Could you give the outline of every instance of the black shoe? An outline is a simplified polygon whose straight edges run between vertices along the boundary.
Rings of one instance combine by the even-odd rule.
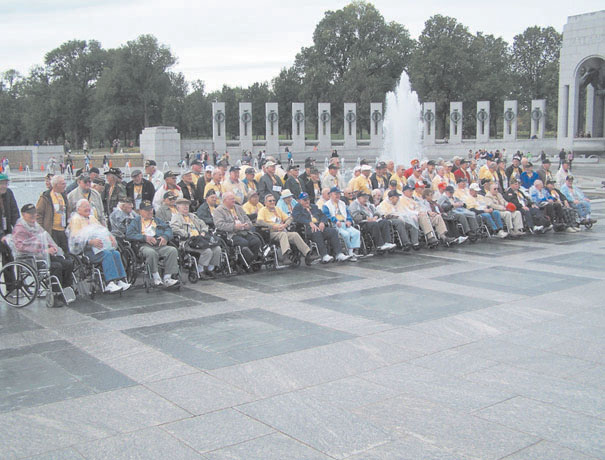
[[[309,251],[305,257],[305,264],[308,266],[312,265],[318,258],[317,257],[312,251]]]
[[[412,248],[412,245],[410,244],[405,244],[403,247],[403,251],[405,252],[409,252]]]
[[[198,279],[206,281],[210,279],[210,278],[203,270],[202,272],[198,272]]]
[[[207,277],[211,279],[215,279],[216,277],[213,271],[211,271],[207,269],[205,269],[204,273]]]
[[[421,249],[421,245],[419,243],[415,243],[417,244],[412,245],[412,248],[416,251],[417,251]]]

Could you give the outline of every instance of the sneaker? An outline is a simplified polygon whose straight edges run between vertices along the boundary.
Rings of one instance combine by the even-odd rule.
[[[439,241],[434,237],[432,237],[428,239],[427,242],[429,246],[433,246],[438,245]]]
[[[160,273],[154,273],[153,276],[153,282],[155,286],[159,286],[163,284],[162,280],[159,274]]]
[[[336,255],[336,261],[341,262],[343,262],[348,260],[352,257],[347,255],[340,253]]]
[[[575,231],[572,227],[567,227],[565,230],[565,232],[570,233],[576,233],[576,229]]]
[[[116,283],[123,291],[128,290],[131,286],[131,284],[126,282],[122,280],[120,280]]]
[[[550,225],[544,228],[544,232],[547,232],[553,230],[553,225]]]
[[[414,244],[413,243],[412,248],[413,250],[417,251],[421,249],[421,245],[418,243]]]
[[[311,251],[310,251],[306,254],[305,259],[305,264],[308,266],[312,265],[315,263],[317,263],[318,259],[316,255]]]
[[[166,287],[170,287],[173,286],[178,283],[178,281],[177,279],[169,278],[165,278],[164,280],[164,284]]]
[[[462,236],[458,237],[456,241],[458,243],[456,244],[461,244],[465,242],[465,241],[469,238],[465,236]]]
[[[397,245],[393,243],[387,243],[388,247],[387,249],[389,250],[393,249],[397,247]]]
[[[508,235],[508,233],[503,231],[504,230],[499,230],[497,234],[496,234],[499,238],[503,239],[507,237]]]
[[[534,226],[533,229],[533,231],[537,233],[538,232],[542,231],[545,228],[542,226]]]
[[[331,255],[327,254],[323,256],[321,260],[322,262],[322,263],[326,264],[332,262],[334,259]]]
[[[348,256],[348,260],[350,260],[352,262],[357,262],[358,260],[358,258],[356,254],[351,254],[353,255]]]
[[[105,288],[105,292],[113,293],[121,290],[121,287],[118,286],[112,281],[108,283]]]

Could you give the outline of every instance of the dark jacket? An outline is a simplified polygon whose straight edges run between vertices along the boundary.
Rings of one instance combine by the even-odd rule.
[[[112,186],[108,183],[106,184],[102,194],[103,203],[105,208],[105,214],[110,215],[113,211],[121,199],[126,196],[126,188],[122,182],[118,182],[113,189],[110,197],[109,192]]]
[[[308,226],[312,221],[311,217],[315,217],[318,221],[318,223],[322,222],[326,225],[329,224],[329,220],[327,216],[314,204],[310,204],[310,209],[308,212],[300,203],[293,207],[292,216],[294,222]]]
[[[275,198],[277,202],[281,196],[281,191],[274,191],[273,189],[274,185],[281,188],[279,189],[283,191],[283,183],[279,176],[275,175],[273,176],[275,180],[275,185],[271,178],[268,174],[264,174],[260,179],[258,183],[258,189],[260,201],[264,203],[264,199],[267,194],[271,193]]]
[[[45,190],[40,196],[36,205],[38,215],[37,216],[37,221],[48,233],[52,235],[52,231],[54,215],[54,208],[51,197],[50,190]],[[66,220],[70,215],[72,210],[69,205],[66,193],[62,193],[66,208]]]
[[[142,234],[141,227],[141,216],[137,215],[129,224],[126,230],[126,239],[141,242],[145,242],[145,235]],[[169,224],[158,218],[155,217],[153,218],[156,223],[156,231],[155,238],[164,237],[168,241],[172,238],[173,234]]]
[[[381,177],[383,176],[378,176],[376,175],[378,174],[374,173],[370,176],[370,180],[372,185],[372,189],[380,189],[384,190],[388,188],[388,184],[389,185],[387,176]]]
[[[285,188],[290,190],[292,193],[295,199],[298,199],[302,191],[302,181],[299,180],[301,179],[296,179],[293,177],[289,176],[285,183]]]
[[[315,203],[316,199],[320,197],[315,197],[314,185],[313,187],[314,184],[312,180],[310,180],[306,183],[306,187],[305,191],[309,196],[311,203]],[[321,191],[321,182],[319,182],[319,187]]]
[[[202,202],[202,197],[201,193],[193,183],[191,185],[193,192],[193,197],[191,194],[187,185],[184,181],[180,181],[177,185],[180,187],[183,194],[183,198],[191,201],[190,208],[190,212],[195,212],[199,207]]]
[[[143,179],[142,184],[142,191],[141,196],[142,194],[141,200],[147,200],[153,202],[154,197],[155,193],[155,189],[152,182],[146,179]],[[129,181],[126,186],[126,195],[134,200],[134,181]]]
[[[12,190],[8,189],[6,193],[0,197],[2,201],[1,217],[6,218],[6,228],[0,225],[0,237],[12,233],[14,226],[20,215],[17,203]]]
[[[519,211],[523,207],[520,201],[519,201],[517,193],[511,188],[508,188],[503,195],[506,201],[514,204]],[[519,194],[520,192],[524,198],[526,203],[524,206],[531,207],[533,203],[528,195],[519,190]]]
[[[198,217],[205,222],[208,226],[213,228],[214,226],[214,221],[209,206],[207,202],[205,202],[197,209],[196,213],[197,217]]]

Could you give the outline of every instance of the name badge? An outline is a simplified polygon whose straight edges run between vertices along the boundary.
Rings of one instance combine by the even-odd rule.
[[[6,217],[2,217],[2,228],[3,230],[7,230],[7,221]]]
[[[282,187],[277,185],[274,185],[272,190],[275,192],[280,192],[281,194]]]

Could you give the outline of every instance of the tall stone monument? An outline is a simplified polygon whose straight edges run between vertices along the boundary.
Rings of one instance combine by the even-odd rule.
[[[292,103],[292,151],[295,152],[303,152],[305,149],[305,108],[304,103],[296,102],[298,103]]]
[[[356,113],[356,103],[344,103],[344,149],[354,148],[357,146],[356,133],[357,118]]]
[[[252,107],[251,103],[247,102],[239,102],[239,128],[240,146],[240,150],[252,151],[253,147],[252,126]]]
[[[463,102],[450,102],[450,113],[449,144],[458,144],[462,142],[463,114]]]
[[[423,134],[424,144],[430,145],[435,143],[436,114],[436,106],[435,102],[427,102],[423,104],[423,111],[422,115],[424,123],[423,122],[424,130]]]
[[[279,122],[278,103],[265,103],[266,119],[266,151],[268,155],[277,155],[279,151]]]
[[[490,135],[490,101],[477,101],[476,124],[476,138],[477,142],[488,142]]]
[[[141,152],[145,159],[156,161],[161,169],[163,163],[167,162],[171,165],[178,163],[181,159],[181,136],[176,128],[167,126],[147,127],[142,132],[139,139]]]
[[[225,153],[227,149],[226,142],[226,127],[225,102],[212,102],[212,115],[213,137],[214,150],[221,154]]]
[[[540,139],[544,138],[545,127],[546,113],[546,101],[543,99],[539,100],[531,100],[531,108],[530,117],[531,121],[530,134],[530,138],[535,139]]]
[[[518,102],[515,100],[505,100],[504,102],[503,125],[503,141],[515,141],[517,138],[518,114]]]
[[[376,155],[379,156],[383,147],[383,103],[370,103],[370,146],[372,149],[376,149]]]
[[[560,55],[558,125],[558,148],[575,149],[579,147],[585,150],[601,151],[605,150],[605,75],[605,10],[595,12],[570,16],[563,30],[563,40]]]
[[[323,154],[329,154],[331,147],[331,107],[330,103],[318,103],[318,150]]]

